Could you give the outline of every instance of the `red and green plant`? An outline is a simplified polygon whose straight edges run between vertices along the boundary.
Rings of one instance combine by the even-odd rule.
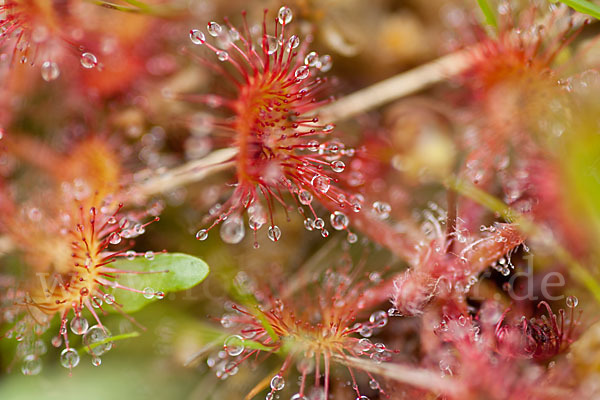
[[[385,2],[291,0],[289,4],[209,0],[0,0],[0,367],[0,398],[52,397],[55,389],[61,398],[71,398],[69,390],[101,397],[217,398],[318,400],[351,399],[597,399],[599,326],[595,318],[600,300],[597,240],[600,236],[600,175],[598,33],[599,6],[587,1],[503,0]],[[81,362],[83,353],[90,354],[91,366]]]

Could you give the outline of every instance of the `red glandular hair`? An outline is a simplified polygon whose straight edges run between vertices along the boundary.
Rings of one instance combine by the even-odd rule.
[[[565,351],[572,340],[573,329],[577,322],[564,323],[564,310],[559,311],[560,317],[556,316],[545,302],[539,303],[540,308],[547,308],[549,319],[544,316],[528,320],[523,316],[521,322],[513,324],[506,321],[507,310],[502,314],[499,304],[490,301],[474,316],[457,312],[453,305],[442,307],[442,318],[439,324],[434,327],[434,332],[439,342],[437,351],[430,351],[429,356],[435,355],[433,360],[443,375],[450,375],[458,389],[454,395],[446,396],[450,399],[478,399],[482,398],[497,399],[558,399],[567,396],[575,396],[579,389],[571,386],[569,369],[560,364],[555,368],[547,370],[534,362],[545,360]],[[578,300],[571,296],[567,301],[567,306],[572,310],[570,314],[574,317],[574,309]]]
[[[213,221],[209,227],[198,232],[198,239],[205,239],[209,230],[221,222],[233,225],[242,225],[241,213],[247,210],[250,226],[255,232],[268,222],[269,238],[276,242],[282,233],[273,220],[274,204],[279,203],[287,210],[293,208],[285,202],[283,193],[290,192],[304,215],[303,205],[310,210],[308,225],[318,218],[312,206],[313,197],[320,201],[334,203],[336,208],[358,211],[360,207],[358,200],[335,185],[337,181],[335,174],[344,170],[345,164],[340,158],[353,155],[355,151],[334,140],[322,143],[320,139],[334,131],[334,125],[320,122],[315,113],[319,106],[329,101],[322,96],[327,80],[316,76],[320,72],[327,72],[331,66],[331,56],[306,51],[311,39],[301,42],[299,36],[287,34],[293,11],[282,6],[276,20],[274,31],[268,33],[266,9],[261,35],[253,35],[245,19],[241,30],[236,29],[227,19],[224,26],[212,21],[207,25],[208,33],[215,38],[216,45],[209,43],[204,33],[195,29],[190,32],[192,42],[210,49],[222,64],[229,64],[227,68],[202,58],[198,60],[220,75],[233,86],[235,91],[232,97],[212,95],[182,95],[183,98],[227,110],[231,118],[221,120],[211,117],[208,124],[226,134],[226,144],[238,151],[233,160],[236,170],[235,188],[229,198],[209,219]],[[329,235],[321,220],[311,227],[321,230],[323,236]],[[346,230],[347,218],[340,217],[345,223],[336,226]]]
[[[257,304],[231,305],[232,312],[223,316],[220,322],[232,335],[225,339],[223,349],[229,356],[208,358],[208,364],[220,379],[236,374],[240,365],[244,362],[255,360],[260,361],[271,355],[280,354],[286,358],[276,375],[272,378],[267,398],[274,398],[284,387],[285,382],[292,373],[294,362],[301,376],[300,387],[293,399],[303,399],[315,390],[327,399],[330,388],[330,378],[333,371],[332,364],[347,365],[357,399],[362,397],[355,375],[355,370],[349,367],[348,358],[362,358],[380,362],[390,360],[394,352],[381,343],[374,343],[368,338],[375,334],[388,323],[388,313],[381,310],[373,312],[367,321],[356,322],[368,308],[370,302],[367,293],[372,284],[361,272],[361,267],[346,266],[335,269],[329,269],[322,274],[316,274],[308,280],[300,275],[292,276],[277,293],[265,288],[265,282],[259,284],[243,273],[238,274],[236,280],[246,299],[256,299]],[[370,387],[385,394],[383,389],[371,374],[366,372],[370,379]],[[314,376],[314,389],[309,388],[310,375]],[[259,384],[256,389],[256,393],[263,389]]]
[[[101,137],[91,136],[72,147],[70,155],[63,157],[49,148],[29,140],[10,141],[7,146],[12,153],[42,169],[50,178],[46,188],[28,192],[28,199],[22,202],[16,201],[20,181],[16,179],[10,185],[0,181],[0,232],[8,238],[20,252],[24,274],[13,290],[7,290],[0,303],[2,318],[13,327],[4,332],[4,337],[14,337],[20,342],[18,356],[23,359],[23,373],[28,374],[38,373],[41,367],[40,357],[46,348],[39,336],[47,330],[55,317],[60,319],[59,334],[52,339],[52,344],[57,347],[66,344],[60,359],[64,367],[74,368],[80,360],[77,351],[69,345],[69,328],[75,335],[84,335],[84,341],[110,337],[110,333],[100,320],[100,315],[111,309],[121,313],[123,306],[115,299],[114,290],[126,290],[160,298],[165,294],[131,288],[120,279],[124,275],[142,273],[118,268],[112,263],[120,257],[133,258],[144,255],[131,250],[134,238],[144,233],[147,225],[158,219],[156,209],[145,211],[126,211],[119,201],[126,197],[119,182],[123,172],[118,158],[107,141]],[[97,356],[111,348],[109,343],[92,354]],[[87,312],[98,324],[91,327],[85,316]],[[147,258],[153,257],[155,253],[147,252]]]
[[[96,56],[91,53],[86,53],[85,49],[80,43],[85,31],[85,26],[78,16],[72,12],[75,7],[80,5],[81,0],[6,0],[0,7],[0,47],[5,56],[10,58],[11,62],[18,62],[23,64],[40,65],[43,78],[48,81],[56,79],[60,74],[60,60],[70,53],[82,55],[82,64],[87,68],[93,68],[97,62]]]
[[[505,276],[509,274],[513,266],[510,261],[511,255],[523,242],[525,238],[515,224],[497,223],[489,227],[480,227],[481,232],[473,233],[458,225],[454,231],[449,232],[442,228],[441,219],[444,223],[445,213],[438,211],[439,216],[426,209],[423,227],[425,235],[416,247],[414,258],[408,261],[411,267],[395,279],[391,301],[397,312],[406,315],[417,315],[422,313],[431,300],[437,297],[441,300],[451,299],[464,305],[464,298],[479,278],[479,274],[489,267],[495,268]]]

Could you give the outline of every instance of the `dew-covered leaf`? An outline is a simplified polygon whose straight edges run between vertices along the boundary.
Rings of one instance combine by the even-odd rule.
[[[120,273],[116,280],[119,285],[142,291],[146,290],[148,295],[123,289],[115,289],[113,293],[117,303],[122,305],[122,310],[129,313],[140,309],[160,297],[151,294],[161,292],[165,294],[173,292],[190,289],[204,280],[209,272],[209,267],[203,260],[189,255],[178,253],[158,253],[151,259],[144,257],[138,257],[132,260],[122,258],[112,263],[109,267],[123,271],[130,271],[136,273]]]

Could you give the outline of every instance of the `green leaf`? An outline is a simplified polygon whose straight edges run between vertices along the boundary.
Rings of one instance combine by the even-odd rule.
[[[203,260],[189,255],[178,253],[162,253],[156,255],[151,261],[144,257],[138,257],[132,260],[121,258],[108,266],[117,270],[137,272],[133,274],[127,273],[120,273],[116,281],[120,285],[142,291],[146,288],[151,288],[154,293],[159,292],[167,293],[189,289],[203,281],[209,273],[209,267]],[[145,298],[143,294],[123,289],[115,289],[113,293],[117,303],[121,304],[124,312],[135,312],[150,303],[157,300],[156,295],[150,299]]]
[[[595,17],[596,19],[600,19],[600,6],[589,1],[583,0],[561,0],[559,1],[579,12]]]
[[[496,16],[492,8],[487,0],[477,0],[477,2],[484,16],[486,23],[491,26],[495,28],[497,28],[497,21]]]
[[[270,352],[274,352],[278,348],[274,346],[268,346],[258,341],[250,340],[244,340],[243,338],[239,338],[235,336],[231,335],[225,337],[228,346],[242,346],[249,349]]]

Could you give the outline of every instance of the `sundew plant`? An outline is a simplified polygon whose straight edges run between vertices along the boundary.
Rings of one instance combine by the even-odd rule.
[[[600,4],[591,0],[413,0],[409,1],[213,0],[0,0],[0,399],[175,399],[354,400],[407,399],[474,400],[600,398],[600,267],[600,103]]]

